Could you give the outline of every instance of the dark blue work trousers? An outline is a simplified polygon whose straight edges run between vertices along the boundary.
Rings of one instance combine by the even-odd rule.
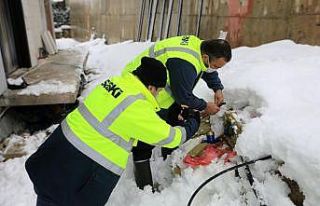
[[[60,125],[53,133],[26,162],[26,169],[34,185],[34,189],[38,196],[37,202],[37,206],[103,206],[107,201],[119,179],[119,176],[101,166],[78,150],[67,140],[62,132]]]

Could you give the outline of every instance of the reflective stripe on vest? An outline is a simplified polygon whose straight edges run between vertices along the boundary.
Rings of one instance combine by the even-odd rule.
[[[90,125],[103,136],[127,151],[131,152],[132,145],[133,143],[133,139],[128,142],[108,129],[116,118],[129,106],[137,100],[145,97],[141,94],[133,96],[132,95],[127,97],[112,110],[102,122],[99,122],[89,111],[83,103],[78,108],[79,113],[83,116]],[[87,145],[76,136],[68,125],[65,119],[61,124],[63,132],[67,139],[72,144],[80,151],[98,163],[102,166],[116,174],[121,175],[123,169],[107,159],[102,155]]]
[[[125,141],[125,140],[108,129],[111,125],[114,120],[129,106],[134,102],[139,99],[144,99],[144,96],[141,94],[133,96],[128,96],[107,115],[101,123],[100,124],[99,120],[94,117],[86,107],[83,103],[78,108],[78,109],[80,113],[88,122],[91,126],[103,136],[107,138],[119,146],[123,148],[130,153],[133,141],[130,140],[129,142]]]
[[[160,146],[168,144],[172,142],[173,141],[176,134],[175,130],[172,126],[170,129],[169,137],[157,143],[156,145]],[[186,139],[186,131],[184,127],[177,126],[176,128],[179,128],[182,134],[181,140],[180,144],[184,143]]]
[[[167,93],[171,96],[172,96],[172,91],[170,85],[166,84],[165,88],[164,88]]]
[[[177,126],[180,130],[182,133],[181,143],[179,144],[183,144],[186,140],[187,136],[185,128],[180,126]]]
[[[167,52],[181,52],[186,53],[191,55],[199,61],[199,64],[202,64],[200,63],[202,60],[200,54],[193,50],[189,48],[183,47],[166,47],[162,49],[155,51],[155,45],[157,44],[153,44],[149,49],[148,53],[149,57],[156,58],[166,53]],[[171,88],[170,87],[169,82],[168,80],[165,87],[165,91],[169,97],[163,99],[159,99],[158,97],[158,103],[159,101],[161,107],[167,109],[171,106],[174,101],[175,101],[173,97]],[[198,67],[194,65],[196,68]],[[197,72],[198,74],[198,69]],[[201,70],[200,73],[201,75]],[[197,83],[196,81],[195,84]]]
[[[88,146],[77,137],[72,131],[69,127],[65,120],[61,123],[62,129],[62,130],[67,140],[75,147],[85,155],[87,156],[99,164],[103,167],[120,176],[122,174],[123,170],[122,168],[116,165],[112,162],[105,158],[104,156],[97,152],[95,150]]]
[[[149,49],[149,57],[155,58],[165,53],[170,51],[174,51],[183,52],[189,54],[193,56],[200,61],[200,55],[195,51],[191,49],[183,47],[168,47],[161,49],[157,51],[154,51],[155,45],[154,43]]]

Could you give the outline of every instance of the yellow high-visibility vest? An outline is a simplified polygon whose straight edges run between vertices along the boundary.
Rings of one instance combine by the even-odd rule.
[[[127,64],[123,72],[124,73],[132,72],[134,70],[141,64],[141,58],[145,56],[151,57],[155,58],[160,61],[165,65],[168,59],[173,58],[179,58],[187,61],[195,67],[197,75],[199,75],[201,71],[205,71],[207,69],[202,60],[200,47],[202,40],[195,36],[191,35],[184,36],[173,37],[163,40],[159,41],[155,43],[149,48],[136,57],[133,61]],[[174,102],[174,98],[171,91],[170,86],[170,77],[168,76],[166,85],[165,89],[161,91],[157,97],[158,102],[160,107],[166,109],[170,107]]]
[[[118,77],[114,77],[107,80],[99,85],[85,98],[84,102],[80,104],[78,108],[71,112],[62,123],[62,130],[68,141],[84,154],[98,163],[102,166],[116,174],[120,175],[125,168],[133,145],[137,143],[138,140],[149,144],[173,148],[184,142],[186,138],[186,133],[184,127],[171,127],[155,113],[159,110],[159,106],[154,97],[138,78],[132,74],[128,73]]]

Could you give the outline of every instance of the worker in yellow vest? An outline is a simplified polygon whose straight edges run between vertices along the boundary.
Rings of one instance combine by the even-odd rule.
[[[34,189],[38,196],[37,206],[53,205],[66,206],[77,205],[96,206],[105,204],[118,181],[120,176],[125,168],[132,148],[139,140],[148,144],[172,148],[182,144],[197,131],[200,123],[200,113],[193,113],[185,117],[180,126],[172,127],[159,117],[156,112],[160,109],[155,97],[166,84],[167,77],[166,69],[162,63],[153,58],[143,57],[138,67],[131,73],[127,73],[117,77],[110,78],[97,86],[84,100],[79,106],[68,115],[52,134],[26,162],[26,169],[34,185]]]
[[[161,91],[157,97],[161,110],[158,114],[165,120],[173,126],[177,125],[170,119],[170,115],[175,109],[180,110],[182,105],[186,107],[200,111],[205,115],[209,115],[217,113],[221,104],[224,100],[223,91],[223,86],[219,78],[217,70],[222,67],[231,60],[232,55],[230,45],[226,40],[220,39],[202,40],[195,36],[191,35],[187,35],[169,38],[156,42],[149,48],[144,51],[125,67],[123,74],[132,71],[139,66],[141,58],[146,56],[155,58],[166,65],[168,78],[165,89]],[[153,146],[147,145],[139,141],[137,148],[136,146],[133,150],[133,157],[135,162],[137,185],[141,188],[148,184],[152,186],[152,178],[142,178],[138,177],[147,173],[146,170]],[[204,80],[209,88],[213,89],[213,101],[206,101],[197,97],[193,93],[193,89],[200,78]],[[164,158],[173,151],[170,149],[162,148],[162,153]],[[139,173],[139,168],[145,169]],[[145,181],[141,183],[140,178]],[[146,166],[140,166],[144,164]]]

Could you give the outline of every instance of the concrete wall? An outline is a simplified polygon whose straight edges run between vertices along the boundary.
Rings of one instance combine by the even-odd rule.
[[[70,0],[71,16],[71,24],[75,27],[73,30],[73,35],[81,40],[86,40],[90,38],[91,33],[93,26],[97,31],[99,35],[106,34],[110,42],[115,42],[128,39],[132,39],[135,35],[136,25],[136,20],[139,6],[137,5],[138,0],[132,0],[128,1],[122,0],[95,0],[91,1],[83,0]]]
[[[295,0],[292,6],[292,9],[290,14],[291,16],[289,23],[290,30],[289,31],[289,38],[291,38],[298,42],[307,43],[309,44],[320,45],[320,0]]]
[[[45,15],[44,0],[22,0],[22,3],[24,15],[28,41],[30,56],[32,66],[38,65],[39,49],[39,48],[43,47],[41,36],[42,33],[47,30],[46,17]]]
[[[204,39],[217,37],[219,30],[227,30],[229,33],[228,39],[234,47],[242,45],[253,46],[272,41],[284,39],[291,39],[299,43],[314,44],[320,45],[320,0],[204,0],[202,22],[199,36]],[[135,39],[137,31],[137,23],[139,14],[140,0],[93,0],[89,1],[85,0],[70,0],[71,14],[71,23],[74,27],[73,32],[74,37],[79,40],[87,40],[90,36],[91,28],[94,27],[99,35],[106,34],[109,42],[116,42],[131,39]],[[198,0],[184,0],[182,22],[182,34],[194,34],[196,30],[196,25],[199,2]],[[174,8],[171,25],[170,36],[176,35],[177,27],[177,0],[175,0]],[[155,34],[157,34],[160,16],[158,11],[155,27]],[[162,0],[159,0],[159,11],[161,10]],[[143,30],[143,41],[145,38],[145,30]],[[157,39],[155,35],[153,40]]]

